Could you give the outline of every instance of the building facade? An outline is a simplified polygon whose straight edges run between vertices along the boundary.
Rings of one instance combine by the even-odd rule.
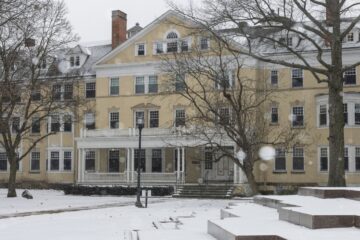
[[[33,134],[39,134],[46,129],[59,132],[40,143],[20,165],[17,178],[19,182],[33,182],[91,184],[100,185],[135,185],[137,177],[136,169],[140,161],[142,170],[142,184],[147,185],[162,185],[195,184],[205,182],[242,184],[247,182],[243,172],[230,159],[224,158],[215,163],[204,147],[196,147],[204,143],[194,137],[183,133],[187,113],[192,111],[189,102],[175,93],[167,93],[163,88],[166,77],[161,68],[161,56],[178,51],[189,51],[194,44],[206,51],[212,43],[205,37],[194,38],[188,36],[187,29],[178,24],[171,23],[167,20],[183,22],[187,21],[170,10],[144,28],[137,26],[126,31],[126,14],[120,11],[113,11],[112,20],[112,44],[88,47],[76,46],[63,56],[70,62],[70,71],[60,77],[76,79],[80,84],[80,94],[86,98],[87,107],[78,109],[79,120],[68,124],[64,115],[53,116]],[[253,170],[260,185],[315,184],[323,185],[327,183],[328,171],[328,115],[327,86],[318,84],[311,74],[305,71],[269,65],[264,63],[252,63],[251,70],[257,72],[261,81],[268,81],[277,94],[277,100],[271,103],[268,110],[269,114],[270,127],[290,124],[294,127],[305,129],[304,140],[309,144],[294,147],[290,152],[277,147],[275,159],[268,161],[260,161]],[[360,67],[346,71],[344,90],[345,141],[346,147],[345,156],[346,180],[349,185],[360,185],[360,80],[357,73]],[[360,50],[360,30],[355,28],[344,49],[344,64],[351,64],[358,61]],[[8,177],[8,164],[3,150],[0,154],[0,181],[6,182]],[[142,142],[142,151],[138,150],[137,118],[145,119]],[[222,143],[236,151],[237,147],[229,140],[224,139]],[[58,87],[66,98],[68,86],[64,84]],[[296,41],[295,37],[290,41]]]

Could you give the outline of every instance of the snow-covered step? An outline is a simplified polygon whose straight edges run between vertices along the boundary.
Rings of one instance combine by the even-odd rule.
[[[222,216],[226,218],[222,219],[212,220],[208,220],[208,233],[219,240],[240,240],[245,239],[249,240],[253,239],[257,240],[290,239],[308,240],[309,239],[331,239],[329,240],[342,239],[352,240],[359,239],[360,229],[352,228],[320,229],[315,230],[292,224],[278,219],[278,213],[276,209],[266,207],[253,203],[242,203],[222,210]]]
[[[176,192],[173,196],[174,197],[187,198],[214,198],[218,199],[225,198],[231,198],[232,196],[233,190],[233,186],[225,185],[185,185],[179,188],[178,188]]]
[[[360,200],[360,187],[303,187],[298,190],[298,195],[305,196],[311,196],[325,199],[330,198],[345,198],[349,199]]]

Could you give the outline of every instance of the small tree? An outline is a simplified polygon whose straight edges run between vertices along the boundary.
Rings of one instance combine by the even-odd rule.
[[[56,82],[65,81],[52,77],[47,77],[60,70],[64,70],[64,64],[57,67],[59,61],[56,54],[76,40],[76,36],[72,34],[70,24],[65,18],[66,11],[64,3],[51,0],[32,0],[24,1],[8,0],[5,5],[12,14],[1,15],[0,44],[0,84],[1,88],[0,97],[0,145],[5,150],[10,167],[10,172],[8,184],[8,197],[16,197],[15,185],[16,179],[16,174],[20,161],[26,157],[39,143],[50,135],[55,134],[58,128],[53,131],[40,131],[46,120],[55,113],[68,112],[75,112],[75,108],[81,102],[78,97],[70,95],[62,97],[62,93],[58,89],[53,87]],[[30,134],[35,131],[42,134]],[[73,93],[77,89],[74,85]],[[16,5],[19,9],[13,9]]]
[[[204,0],[200,9],[193,8],[186,10],[181,9],[174,4],[170,4],[174,10],[197,22],[202,29],[212,33],[212,36],[225,45],[227,50],[231,52],[244,55],[263,62],[291,68],[299,68],[310,72],[317,82],[327,84],[329,99],[329,139],[330,160],[328,186],[345,186],[344,161],[343,162],[344,149],[343,86],[344,80],[343,76],[346,71],[359,65],[360,61],[345,65],[343,63],[343,41],[360,21],[359,2],[350,0],[328,0],[324,1],[310,0],[292,0],[288,1],[278,0]],[[227,34],[218,34],[220,30],[228,29]],[[298,41],[293,41],[294,35]],[[236,46],[232,42],[238,42]]]
[[[286,124],[282,127],[270,127],[269,112],[272,101],[277,101],[272,89],[268,85],[262,70],[251,68],[243,68],[244,58],[234,52],[229,52],[224,44],[211,37],[211,49],[204,51],[201,46],[193,46],[190,52],[186,51],[168,56],[161,57],[163,62],[162,68],[170,77],[166,85],[169,91],[176,91],[180,98],[185,98],[190,106],[186,114],[186,127],[183,132],[189,134],[199,140],[199,146],[207,146],[212,154],[214,161],[218,161],[224,157],[228,157],[242,169],[246,175],[251,192],[248,194],[253,195],[258,193],[258,189],[254,174],[254,166],[260,159],[258,152],[265,145],[277,146],[286,149],[301,142],[301,129],[292,129],[290,124]],[[245,153],[244,159],[239,159],[235,153],[240,150]],[[197,40],[199,31],[194,31],[192,37]],[[236,149],[228,148],[235,145]]]

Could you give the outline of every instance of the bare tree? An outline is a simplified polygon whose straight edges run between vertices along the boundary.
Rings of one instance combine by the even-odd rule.
[[[182,129],[184,134],[189,134],[198,139],[198,147],[207,147],[212,155],[213,161],[219,161],[224,157],[230,159],[244,171],[250,188],[249,195],[258,194],[258,189],[254,174],[254,164],[260,160],[259,151],[265,145],[277,146],[286,150],[295,145],[301,143],[301,129],[291,128],[290,123],[280,127],[271,127],[268,113],[271,105],[277,99],[273,94],[273,90],[266,81],[262,72],[252,67],[252,72],[244,73],[250,69],[242,66],[248,59],[235,52],[229,52],[224,43],[211,39],[212,48],[205,52],[201,46],[193,46],[190,52],[183,48],[181,52],[161,57],[163,70],[170,76],[165,85],[167,90],[176,92],[180,98],[185,98],[191,107],[186,114],[186,127]],[[189,33],[193,39],[197,39],[199,31]],[[239,158],[235,152],[240,151],[245,152],[243,158]],[[235,145],[236,149],[230,148]],[[182,123],[175,123],[181,126]]]
[[[224,44],[229,52],[248,56],[263,62],[293,68],[297,68],[309,71],[317,82],[327,84],[329,99],[329,138],[330,160],[328,186],[345,186],[344,161],[344,140],[343,95],[344,73],[351,68],[358,66],[360,62],[354,62],[348,65],[343,65],[343,41],[360,21],[359,7],[360,2],[351,0],[328,0],[324,1],[310,0],[292,0],[288,1],[278,0],[256,0],[252,1],[240,0],[204,0],[203,5],[199,8],[182,9],[171,3],[173,9],[198,23],[197,27],[212,33],[213,37]],[[294,35],[298,41],[293,42]]]
[[[0,97],[0,145],[5,150],[10,167],[10,172],[8,184],[8,197],[16,197],[15,185],[18,166],[20,161],[26,157],[39,143],[50,135],[60,130],[60,121],[53,122],[53,127],[45,131],[42,127],[48,118],[54,114],[66,113],[73,113],[80,102],[80,98],[73,94],[78,88],[72,81],[68,80],[71,92],[63,93],[56,83],[64,80],[50,77],[67,69],[63,62],[59,65],[58,53],[76,40],[76,36],[72,33],[71,26],[65,17],[66,11],[64,3],[50,0],[8,1],[8,11],[15,13],[10,15],[1,15],[0,42],[0,84],[1,88]],[[71,121],[75,119],[69,117],[66,121]],[[16,5],[20,9],[13,9]],[[7,20],[3,17],[9,16]],[[17,15],[20,10],[21,14]]]

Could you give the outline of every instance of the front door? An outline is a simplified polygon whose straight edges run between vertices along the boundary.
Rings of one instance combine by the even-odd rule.
[[[212,151],[205,149],[204,162],[203,160],[202,169],[202,177],[204,181],[212,181],[231,182],[233,179],[233,173],[234,165],[232,161],[229,157],[222,157],[220,160],[216,161]]]
[[[120,155],[119,150],[110,150],[109,153],[109,160],[108,158],[109,166],[109,172],[118,172],[120,171],[119,156]]]

